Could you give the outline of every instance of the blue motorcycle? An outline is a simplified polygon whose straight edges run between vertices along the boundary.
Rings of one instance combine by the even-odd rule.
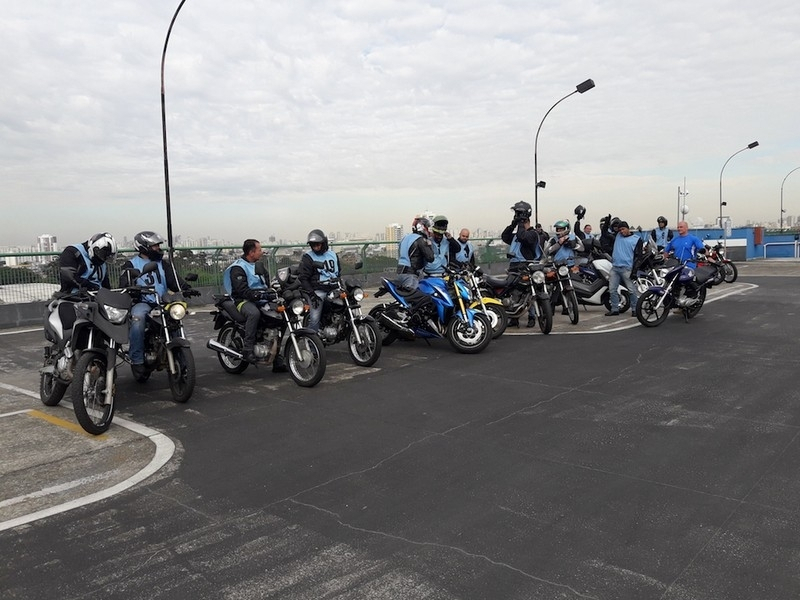
[[[468,307],[474,301],[468,284],[451,274],[448,280],[433,277],[420,280],[418,289],[412,291],[399,287],[396,282],[383,278],[382,285],[374,296],[379,297],[388,293],[394,298],[394,302],[381,304],[374,307],[369,314],[377,320],[383,334],[383,345],[389,345],[399,338],[408,340],[446,338],[453,348],[460,353],[475,354],[484,350],[492,340],[492,324],[485,314]]]

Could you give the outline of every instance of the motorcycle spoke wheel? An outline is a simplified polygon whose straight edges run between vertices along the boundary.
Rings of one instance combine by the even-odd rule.
[[[734,263],[730,262],[724,262],[724,269],[725,270],[724,281],[727,283],[732,283],[736,281],[738,277],[738,269]]]
[[[40,398],[43,404],[47,406],[55,406],[59,404],[63,397],[67,389],[69,384],[62,382],[55,378],[52,373],[42,373],[40,376]],[[54,358],[47,358],[44,363],[45,368],[55,363]]]
[[[630,295],[627,289],[619,289],[619,305],[618,310],[620,314],[627,312],[630,308]],[[611,310],[610,305],[610,300],[609,303],[609,310]]]
[[[168,379],[169,385],[174,402],[183,403],[188,401],[192,394],[195,386],[196,376],[195,364],[192,352],[190,348],[182,347],[176,347],[171,350],[176,370],[176,374],[168,373]]]
[[[286,364],[291,377],[300,387],[313,387],[323,378],[326,368],[326,356],[323,344],[318,335],[297,335],[295,339],[297,348],[290,338],[286,343]]]
[[[715,265],[716,270],[712,279],[712,285],[718,285],[724,282],[726,273],[724,265],[720,264]]]
[[[371,366],[377,361],[380,356],[382,347],[382,336],[378,326],[375,322],[369,321],[363,321],[356,324],[356,328],[362,343],[358,343],[355,331],[351,330],[348,339],[348,350],[353,361],[357,365],[367,367]]]
[[[489,319],[481,313],[475,313],[473,316],[473,322],[472,326],[455,316],[450,319],[447,326],[447,338],[453,348],[461,353],[468,354],[476,354],[483,351],[489,344],[492,339],[492,329]]]
[[[387,328],[380,323],[379,315],[386,309],[388,305],[382,304],[374,307],[369,311],[369,315],[373,317],[378,325],[378,328],[381,334],[381,342],[382,346],[390,346],[397,338],[397,332]]]
[[[568,315],[571,324],[578,324],[579,320],[579,308],[578,301],[576,295],[574,291],[571,291],[566,294],[565,298]]]
[[[492,331],[492,338],[496,339],[502,336],[508,325],[509,317],[501,305],[493,304],[487,304],[485,307],[488,314],[486,315],[490,320]]]
[[[107,362],[104,356],[94,352],[85,352],[78,361],[74,371],[74,378],[71,388],[71,398],[76,418],[85,431],[94,435],[98,435],[107,431],[113,418],[114,404],[113,393],[110,404],[105,403],[106,374]]]
[[[698,301],[697,303],[687,308],[685,312],[687,319],[694,318],[700,311],[705,301],[707,292],[705,287],[699,290],[697,295]]]
[[[665,321],[669,313],[670,307],[669,303],[665,301],[659,308],[658,303],[661,297],[653,291],[647,290],[638,300],[635,311],[636,316],[640,323],[647,327],[656,327]]]
[[[549,300],[543,300],[541,301],[537,301],[537,308],[539,313],[537,318],[540,330],[544,334],[548,334],[552,331],[553,321],[553,310],[552,305]]]
[[[220,344],[241,353],[243,350],[243,339],[234,325],[226,325],[220,331],[217,340]],[[218,353],[218,359],[223,369],[228,373],[235,374],[239,374],[246,370],[249,364],[243,360],[229,356],[223,353]]]

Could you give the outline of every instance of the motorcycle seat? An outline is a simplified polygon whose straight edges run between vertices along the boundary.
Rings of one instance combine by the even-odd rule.
[[[490,286],[494,288],[506,287],[515,277],[510,275],[498,277],[487,275],[484,277],[484,281]]]
[[[716,268],[709,266],[698,266],[695,270],[695,277],[698,283],[704,283],[710,279],[712,279],[716,273]]]
[[[220,306],[232,320],[238,323],[242,323],[246,322],[246,317],[237,309],[235,304],[232,299],[228,298],[220,303]]]

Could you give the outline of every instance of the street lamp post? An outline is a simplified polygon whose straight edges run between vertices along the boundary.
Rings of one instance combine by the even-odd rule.
[[[545,188],[546,182],[538,180],[538,137],[544,121],[551,111],[562,101],[576,93],[582,94],[596,86],[592,79],[588,79],[577,85],[575,90],[558,100],[545,114],[540,123],[535,136],[534,159],[534,173],[535,185],[534,210],[535,222],[539,223],[538,212],[538,188]]]
[[[743,151],[757,147],[759,143],[757,140],[731,155],[724,163],[720,173],[720,177],[719,188],[720,192],[719,209],[720,212],[719,221],[720,226],[723,232],[723,247],[727,253],[727,233],[723,221],[723,207],[727,205],[727,203],[723,201],[723,172],[729,161],[735,156]]]
[[[785,212],[784,207],[783,193],[784,189],[784,184],[786,180],[793,172],[797,171],[800,167],[796,167],[787,174],[784,178],[781,185],[780,196],[780,230],[783,231],[784,215]]]

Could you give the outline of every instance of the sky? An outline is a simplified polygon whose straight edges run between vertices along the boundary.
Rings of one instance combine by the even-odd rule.
[[[575,205],[586,206],[586,221],[596,225],[606,213],[649,228],[664,214],[674,226],[682,203],[693,223],[713,223],[720,212],[720,178],[732,225],[779,220],[782,183],[786,215],[800,215],[800,171],[787,177],[800,163],[800,77],[800,10],[791,1],[513,0],[342,0],[338,1],[186,0],[171,31],[164,70],[170,204],[174,236],[240,241],[245,238],[304,239],[310,229],[373,236],[392,222],[409,226],[415,214],[426,210],[448,215],[452,228],[500,230],[510,223],[512,205],[521,199],[534,205],[544,226],[572,216]],[[0,29],[0,246],[33,244],[40,233],[56,234],[62,247],[105,229],[121,239],[146,228],[168,235],[161,116],[161,59],[167,31],[180,0],[38,0],[5,3]],[[565,97],[590,77],[597,87]],[[535,197],[534,169],[546,184]],[[760,146],[736,154],[756,140]]]

